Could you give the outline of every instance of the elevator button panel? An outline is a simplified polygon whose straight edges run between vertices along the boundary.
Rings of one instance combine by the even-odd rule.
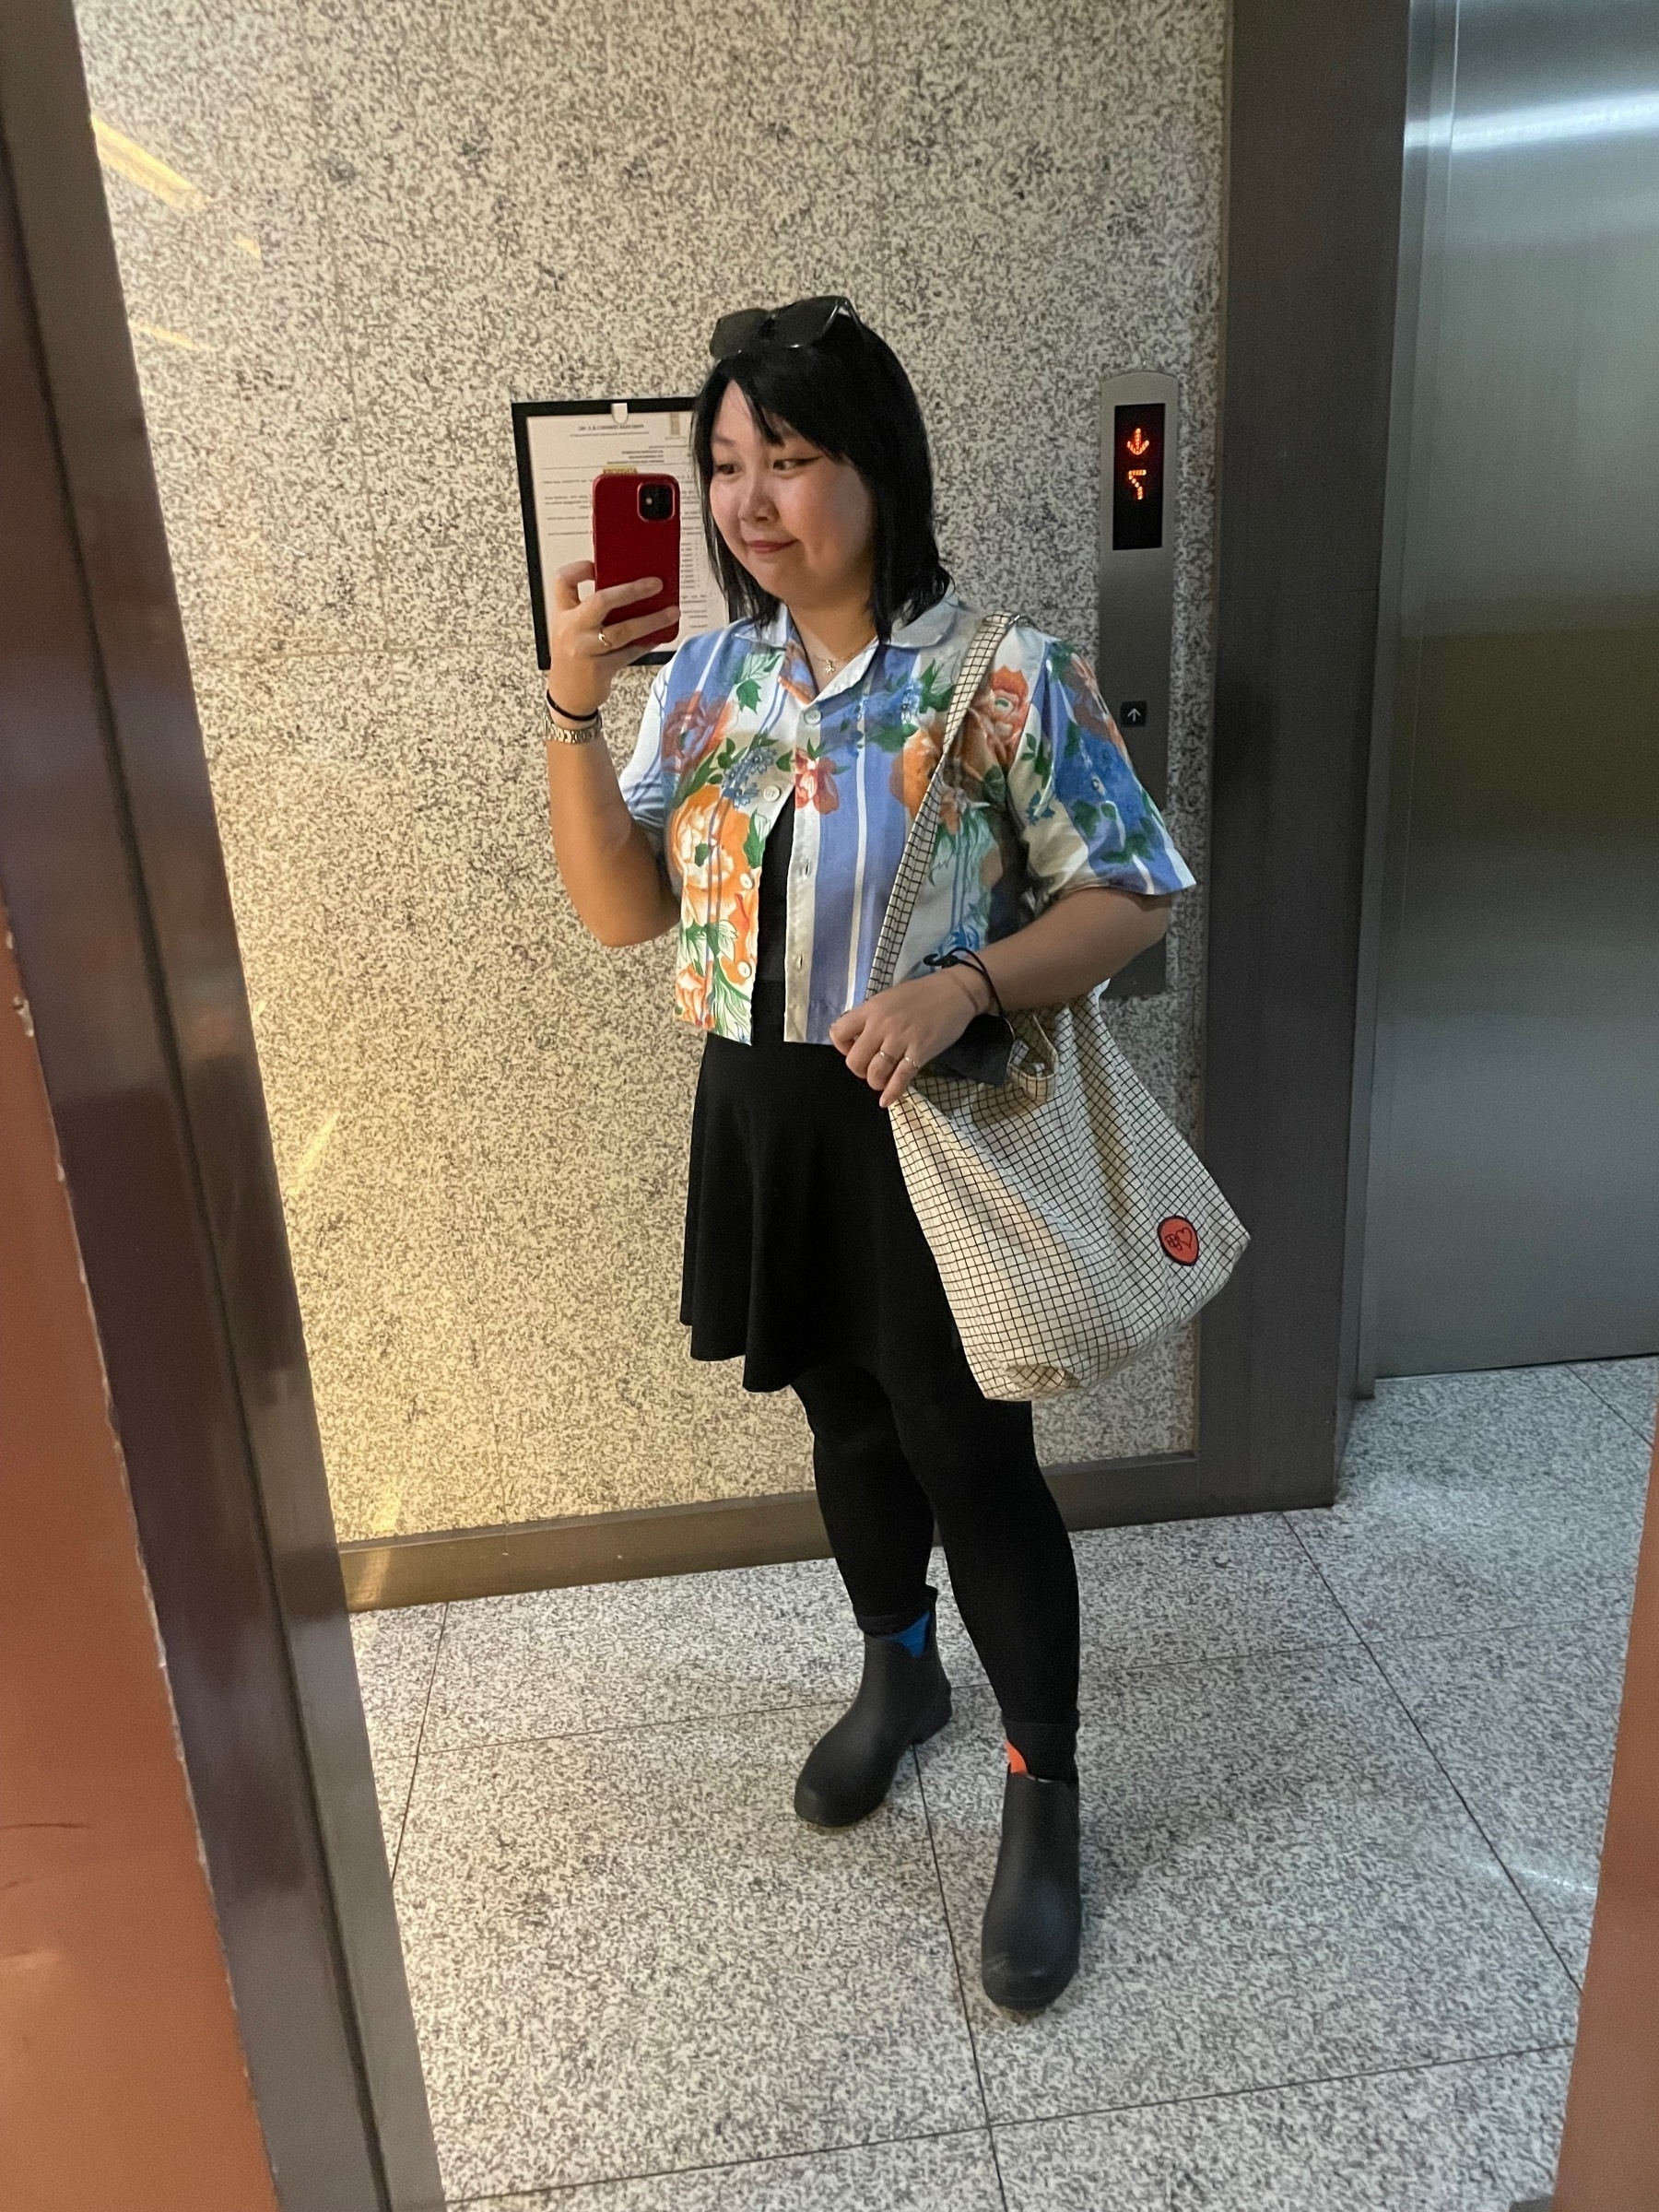
[[[1161,808],[1167,800],[1175,538],[1179,491],[1179,386],[1175,377],[1158,371],[1132,371],[1104,378],[1099,394],[1100,489],[1097,529],[1097,674],[1141,782]],[[1151,996],[1167,987],[1166,948],[1160,942],[1120,972],[1111,984],[1113,997]]]

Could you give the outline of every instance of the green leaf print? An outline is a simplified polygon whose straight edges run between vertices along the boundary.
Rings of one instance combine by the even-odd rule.
[[[744,845],[744,854],[751,868],[758,869],[761,865],[765,846],[765,837],[759,819],[751,817]]]
[[[1047,657],[1050,675],[1064,687],[1074,660],[1077,657],[1074,647],[1064,641],[1056,641],[1050,646]]]
[[[708,922],[683,924],[679,933],[679,944],[683,959],[700,965],[706,963],[717,965],[721,953],[732,950],[735,940],[731,925],[716,919]]]
[[[726,738],[712,754],[705,756],[688,778],[677,787],[674,805],[677,808],[707,786],[719,781],[736,756],[738,747],[735,739]]]
[[[941,682],[939,663],[930,661],[923,670],[920,680],[919,708],[923,713],[946,711],[948,707],[955,683]]]
[[[747,1003],[743,990],[729,978],[717,961],[711,969],[709,976],[709,1001],[720,1018],[730,1018],[740,1030],[746,1026],[745,1020]]]
[[[700,867],[706,864],[712,848],[707,841],[700,841],[694,849],[693,856],[695,865]]]
[[[778,670],[783,660],[782,649],[775,647],[754,648],[745,654],[733,691],[738,705],[747,712],[754,713],[759,710],[761,694],[761,680]]]

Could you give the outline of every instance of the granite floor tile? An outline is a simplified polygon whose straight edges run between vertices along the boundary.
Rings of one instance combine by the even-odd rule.
[[[1532,1632],[1493,1643],[1468,1644],[1456,1638],[1381,1644],[1376,1654],[1441,1761],[1574,1973],[1582,1977],[1587,1952],[1623,1675],[1623,1627],[1610,1624],[1569,1635]]]
[[[976,2132],[693,2171],[676,2171],[565,2190],[476,2200],[484,2212],[1005,2212],[988,2134]]]
[[[994,2011],[971,1974],[969,2002],[987,2100],[994,2122],[1246,2088],[1276,2082],[1489,2054],[1570,2038],[1576,2003],[1571,1981],[1369,1657],[1331,1648],[1309,1654],[1259,1653],[1207,1665],[1124,1675],[1087,1717],[1078,1753],[1085,1786],[1086,1937],[1078,1979],[1047,2015],[1026,2020]],[[921,1752],[924,1793],[959,1952],[971,1967],[994,1861],[1001,1786],[999,1765],[967,1727],[951,1731]]]
[[[1655,1401],[1659,1394],[1659,1357],[1577,1363],[1571,1371],[1598,1396],[1652,1441],[1655,1430]]]
[[[1110,1700],[1117,1669],[1276,1648],[1353,1642],[1355,1633],[1281,1515],[1265,1514],[1077,1533],[1073,1538],[1079,1584],[1085,1705],[1099,1689]]]
[[[826,1560],[516,1594],[453,1605],[432,1691],[425,1740],[432,1749],[736,1714],[850,1697],[858,1679],[861,1642],[835,1566]],[[1189,1657],[1352,1640],[1352,1631],[1280,1518],[1262,1517],[1082,1533],[1074,1538],[1079,1578],[1085,1702],[1116,1668]],[[983,1689],[985,1678],[953,1602],[942,1552],[929,1570],[941,1591],[939,1644],[948,1676],[962,1691]]]
[[[395,1863],[412,1775],[443,1624],[443,1605],[361,1613],[351,1617],[351,1632],[389,1863]]]
[[[396,1882],[400,1922],[446,2190],[462,2198],[974,2128],[984,2122],[928,1834],[912,1769],[904,1771],[887,1806],[854,1831],[825,1836],[795,1819],[790,1795],[800,1759],[834,1709],[818,1706],[712,1724],[422,1756]]]
[[[995,2131],[1009,2212],[1508,2212],[1515,2201],[1547,2193],[1552,2178],[1569,2065],[1566,2051],[1547,2051],[1466,2064],[1006,2127]]]
[[[1290,1515],[1292,1526],[1363,1635],[1496,1637],[1536,1624],[1622,1619],[1629,1607],[1646,1482],[1647,1450],[1641,1437],[1562,1368],[1383,1381],[1355,1418],[1335,1506]]]
[[[453,1605],[432,1695],[426,1742],[432,1748],[700,1720],[721,1722],[743,1713],[850,1700],[858,1681],[863,1642],[834,1563],[824,1560],[539,1592]],[[957,1682],[983,1682],[958,1616],[947,1598],[940,1610],[940,1645],[947,1670]]]

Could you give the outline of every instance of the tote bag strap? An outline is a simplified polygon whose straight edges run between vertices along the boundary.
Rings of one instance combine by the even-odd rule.
[[[941,808],[944,782],[973,702],[1017,618],[1006,611],[986,613],[976,629],[960,662],[953,688],[938,759],[907,837],[885,913],[866,991],[872,996],[890,986],[895,966],[930,865]]]

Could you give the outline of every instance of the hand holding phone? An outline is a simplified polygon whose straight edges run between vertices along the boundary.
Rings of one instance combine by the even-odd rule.
[[[680,609],[679,488],[676,477],[629,471],[607,472],[594,480],[593,493],[594,561],[571,563],[556,571],[552,581],[547,687],[550,700],[568,715],[587,715],[605,703],[618,671],[677,635]],[[581,587],[591,581],[596,588],[584,599]]]
[[[637,634],[636,643],[647,650],[670,643],[677,634],[680,583],[680,502],[678,480],[670,474],[617,470],[605,472],[594,480],[592,494],[594,578],[599,592],[651,576],[661,580],[659,592],[630,606],[630,619],[673,609],[675,618],[663,628]]]

